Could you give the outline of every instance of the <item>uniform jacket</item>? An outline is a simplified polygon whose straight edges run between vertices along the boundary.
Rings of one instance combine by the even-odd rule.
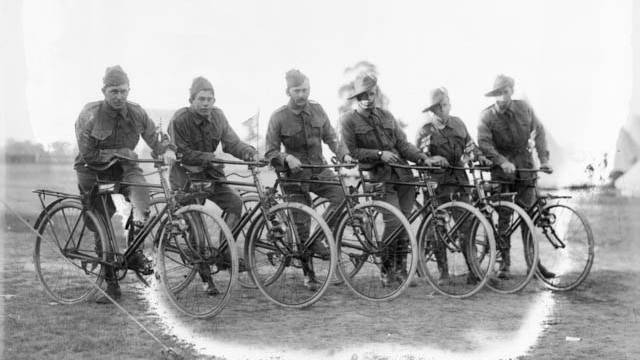
[[[496,103],[482,110],[478,131],[478,144],[483,153],[497,166],[494,172],[494,176],[507,179],[515,177],[503,173],[499,166],[508,160],[518,168],[530,168],[534,166],[533,159],[529,145],[529,139],[534,135],[535,147],[541,162],[546,162],[549,158],[544,127],[538,119],[529,104],[520,100],[513,100],[503,114],[498,111]],[[530,178],[536,175],[532,173],[522,173],[517,175],[522,179]]]
[[[209,116],[205,117],[195,112],[189,107],[185,107],[178,110],[170,120],[169,133],[182,157],[181,161],[183,164],[206,168],[213,177],[224,177],[223,166],[213,166],[208,162],[214,158],[214,154],[219,144],[223,144],[221,150],[243,160],[247,155],[258,153],[254,147],[240,140],[236,133],[230,126],[226,117],[221,109],[213,106]],[[173,166],[171,176],[174,181],[184,176],[184,169],[180,166]]]
[[[141,136],[155,154],[163,154],[167,148],[175,149],[168,138],[159,137],[155,125],[141,106],[132,102],[127,102],[125,108],[119,111],[111,107],[105,100],[89,103],[83,108],[75,124],[75,131],[79,149],[79,153],[74,162],[74,169],[88,164],[107,163],[116,151],[123,148],[134,150]]]
[[[327,144],[340,160],[348,153],[346,146],[340,141],[327,115],[319,103],[308,101],[300,114],[296,114],[290,109],[290,104],[283,106],[274,112],[270,119],[266,137],[266,159],[278,166],[284,166],[286,156],[290,154],[296,157],[304,164],[327,164],[322,152],[322,143]],[[281,145],[284,145],[284,152],[281,151]]]
[[[420,159],[427,159],[416,146],[407,141],[406,135],[390,112],[379,108],[374,108],[369,117],[365,118],[355,110],[345,113],[341,119],[343,140],[353,157],[362,163],[370,165],[373,179],[377,181],[385,181],[390,179],[394,171],[402,181],[409,181],[413,179],[412,172],[407,169],[393,168],[379,161],[378,151],[390,151],[399,155],[401,164],[407,164],[406,160],[416,162]]]
[[[450,165],[460,167],[464,165],[462,161],[463,156],[469,156],[472,152],[476,157],[482,154],[469,134],[465,125],[460,118],[452,116],[448,118],[447,122],[443,125],[437,124],[435,119],[425,124],[420,130],[416,140],[416,144],[421,151],[429,156],[441,156],[447,159]],[[432,175],[433,180],[439,183],[461,184],[468,184],[468,179],[465,170],[454,170],[448,169],[440,172],[434,172]]]

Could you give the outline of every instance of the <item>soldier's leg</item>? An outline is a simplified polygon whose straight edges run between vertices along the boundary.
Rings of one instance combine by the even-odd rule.
[[[85,168],[76,169],[78,182],[78,186],[84,205],[101,213],[107,212],[103,215],[110,218],[115,212],[115,206],[110,196],[106,197],[106,203],[102,204],[97,198],[93,198],[91,193],[97,181],[97,173]],[[121,298],[121,291],[113,267],[107,267],[105,274],[105,280],[107,284],[106,294],[113,299],[117,300]],[[88,229],[93,233],[96,253],[101,254],[107,244],[102,244],[97,235],[94,224],[90,221],[86,221]],[[100,296],[94,302],[105,304],[110,302],[108,298]],[[113,260],[109,255],[107,260]]]

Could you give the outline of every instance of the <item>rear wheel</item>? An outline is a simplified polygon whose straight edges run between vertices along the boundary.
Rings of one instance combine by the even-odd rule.
[[[171,221],[167,220],[163,225],[158,252],[158,267],[165,292],[173,305],[183,313],[196,318],[209,318],[219,313],[230,299],[232,288],[238,273],[238,259],[230,230],[222,218],[207,210],[202,205],[189,205],[181,208],[172,215]]]
[[[274,206],[260,218],[260,222],[254,227],[250,237],[247,256],[251,276],[262,293],[273,302],[285,307],[300,308],[312,305],[324,294],[330,284],[335,269],[336,249],[331,231],[322,218],[310,207],[297,203],[283,203]],[[323,247],[327,253],[319,254],[318,247]]]
[[[65,304],[73,304],[84,301],[92,297],[103,282],[105,274],[105,267],[101,263],[107,262],[107,254],[111,252],[104,228],[100,219],[92,212],[83,210],[82,202],[75,200],[64,200],[47,209],[45,213],[41,214],[37,230],[39,235],[36,240],[34,252],[34,260],[36,272],[47,293],[57,302]]]
[[[546,205],[534,220],[537,235],[540,240],[540,248],[539,265],[536,269],[536,275],[548,288],[558,291],[566,291],[574,289],[582,283],[588,276],[594,260],[595,252],[595,244],[592,230],[586,218],[576,210],[568,206],[560,204]]]
[[[354,207],[354,216],[350,217],[347,211],[342,217],[337,227],[338,261],[338,269],[346,283],[356,294],[369,300],[378,301],[390,300],[400,295],[415,275],[418,258],[416,238],[411,230],[411,226],[399,210],[387,203],[379,201],[368,202]],[[396,230],[386,227],[394,224],[400,224]]]

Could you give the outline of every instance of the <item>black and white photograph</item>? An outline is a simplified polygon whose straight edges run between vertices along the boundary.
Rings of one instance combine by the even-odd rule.
[[[296,1],[292,0],[0,0],[0,359],[365,360],[435,360],[640,359],[640,82],[640,0],[399,0]]]

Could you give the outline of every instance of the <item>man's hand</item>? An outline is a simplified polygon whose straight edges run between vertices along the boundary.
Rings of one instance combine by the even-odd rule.
[[[164,164],[171,166],[172,166],[175,164],[176,160],[176,155],[174,151],[170,149],[167,149],[162,156],[162,157]]]
[[[286,162],[288,166],[293,173],[296,173],[301,171],[301,165],[302,165],[299,159],[292,155],[287,155],[285,159]]]
[[[244,155],[243,160],[247,162],[257,162],[259,157],[257,152],[249,152]]]
[[[394,153],[390,151],[382,151],[382,156],[381,154],[380,160],[386,163],[392,163],[400,161],[399,160],[399,156]]]
[[[354,159],[349,155],[348,154],[344,156],[342,160],[343,162],[344,163],[349,164],[354,163]]]
[[[506,161],[500,165],[503,172],[507,174],[511,174],[515,172],[516,168],[514,164],[508,161]]]
[[[478,161],[481,167],[482,166],[490,166],[493,164],[488,158],[483,155],[479,155],[481,156],[478,156]]]
[[[547,162],[543,163],[542,163],[540,167],[540,170],[548,174],[549,174],[553,173],[553,169],[549,163]]]
[[[436,166],[445,167],[449,166],[447,159],[439,155],[429,157],[424,160],[424,165],[429,166]]]

